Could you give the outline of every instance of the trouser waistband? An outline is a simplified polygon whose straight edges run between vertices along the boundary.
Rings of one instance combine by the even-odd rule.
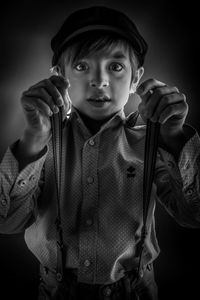
[[[77,277],[74,273],[67,269],[65,270],[64,275],[64,280],[60,282],[58,274],[49,270],[49,269],[41,265],[40,270],[41,274],[40,295],[39,300],[71,300],[82,299],[80,295],[89,293],[90,295],[95,294],[94,298],[82,298],[85,299],[97,299],[106,300],[111,299],[136,300],[140,299],[135,288],[138,282],[137,277],[135,271],[126,272],[124,277],[116,282],[109,284],[104,285],[102,284],[89,284],[85,283],[77,282]],[[149,299],[157,299],[155,298],[146,298]]]

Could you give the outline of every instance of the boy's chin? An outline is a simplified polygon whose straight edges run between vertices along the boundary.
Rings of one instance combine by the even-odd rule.
[[[108,120],[114,116],[116,112],[111,112],[113,113],[105,114],[100,114],[102,113],[97,114],[89,113],[85,114],[88,118],[98,121],[102,122]]]
[[[109,120],[115,113],[116,112],[105,113],[98,111],[99,112],[89,111],[88,110],[86,111],[82,110],[77,108],[77,109],[79,113],[79,114],[91,119],[98,121],[102,121]]]

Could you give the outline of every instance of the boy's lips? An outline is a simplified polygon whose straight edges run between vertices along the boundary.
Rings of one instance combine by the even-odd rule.
[[[102,107],[107,103],[111,102],[111,99],[110,98],[106,96],[94,97],[93,96],[87,99],[87,100],[90,104],[91,105],[95,107]]]
[[[110,102],[111,100],[109,97],[104,95],[105,96],[92,96],[87,99],[88,102]]]

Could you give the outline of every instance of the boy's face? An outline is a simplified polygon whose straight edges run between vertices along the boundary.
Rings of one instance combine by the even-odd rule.
[[[64,67],[65,71],[65,77],[70,81],[70,87],[68,91],[72,104],[76,108],[81,112],[91,118],[98,120],[102,120],[110,117],[122,108],[123,108],[128,100],[131,89],[132,70],[128,50],[126,52],[123,46],[117,46],[110,52],[100,51],[92,55],[83,58],[74,64],[69,63]],[[136,79],[133,79],[133,85],[139,81],[138,70],[136,70]],[[135,77],[133,73],[133,78]]]

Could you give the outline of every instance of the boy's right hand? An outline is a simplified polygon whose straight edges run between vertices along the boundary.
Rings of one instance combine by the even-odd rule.
[[[69,102],[67,89],[69,86],[68,80],[61,76],[54,75],[49,78],[43,80],[32,86],[26,91],[22,95],[21,101],[24,112],[26,117],[27,125],[25,131],[32,136],[39,137],[46,137],[50,135],[51,131],[51,125],[50,118],[53,113],[59,113],[59,108],[63,106],[65,111],[69,109]]]
[[[36,160],[44,154],[45,147],[47,144],[51,135],[51,126],[50,117],[54,113],[59,113],[59,107],[63,107],[64,111],[68,111],[70,107],[69,98],[67,89],[70,83],[60,76],[55,75],[47,79],[43,80],[29,88],[28,90],[23,93],[21,100],[22,106],[26,117],[27,125],[25,129],[22,137],[19,142],[13,150],[13,154],[14,154],[19,163],[19,171],[21,171],[25,166],[31,162]]]

